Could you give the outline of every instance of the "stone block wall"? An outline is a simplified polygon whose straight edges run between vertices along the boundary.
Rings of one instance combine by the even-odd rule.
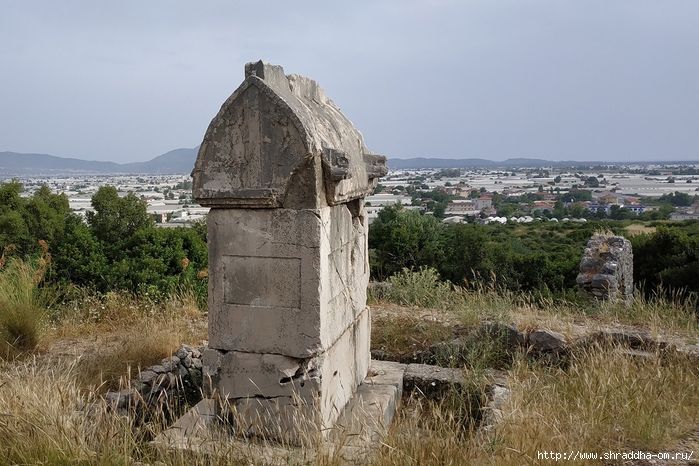
[[[274,209],[243,210],[239,209],[214,209],[209,213],[210,273],[209,317],[210,335],[209,349],[203,355],[205,397],[218,396],[229,401],[253,434],[259,430],[275,437],[292,438],[291,432],[303,421],[322,427],[331,426],[368,372],[370,360],[370,310],[365,306],[369,271],[363,260],[367,253],[366,221],[363,206],[354,211],[346,204],[310,210]]]

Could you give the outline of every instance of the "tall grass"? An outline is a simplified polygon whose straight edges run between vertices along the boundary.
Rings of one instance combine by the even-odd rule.
[[[421,403],[409,402],[404,405],[381,449],[371,463],[376,466],[395,465],[489,464],[494,465],[545,464],[551,463],[538,456],[539,452],[586,452],[673,451],[672,447],[694,430],[699,413],[699,384],[695,383],[699,372],[695,362],[678,355],[658,353],[641,358],[608,348],[594,347],[576,355],[566,369],[536,365],[521,360],[512,371],[508,386],[512,393],[502,407],[503,416],[490,432],[475,431],[466,427],[464,420],[449,402]],[[599,464],[589,460],[568,460],[566,464]],[[613,461],[605,464],[617,464],[621,461]]]
[[[636,290],[632,303],[628,305],[622,302],[601,303],[596,311],[602,315],[607,315],[616,319],[636,323],[648,325],[652,331],[659,331],[663,330],[685,334],[696,334],[699,330],[699,322],[697,312],[699,308],[699,299],[696,294],[688,293],[683,290],[676,290],[667,292],[661,288],[651,297],[646,297],[643,292]]]
[[[10,248],[5,248],[0,259],[0,357],[10,357],[34,349],[46,322],[47,312],[47,306],[56,299],[53,289],[40,287],[43,281],[45,272],[50,262],[50,256],[47,252],[46,242],[39,242],[45,248],[42,256],[35,260],[25,261],[14,257],[6,258]]]
[[[497,430],[497,447],[491,453],[501,459],[495,464],[512,464],[516,461],[526,463],[536,462],[538,451],[553,451],[566,452],[570,449],[591,452],[642,450],[661,450],[692,431],[699,412],[699,385],[695,382],[699,372],[695,363],[675,354],[657,353],[651,356],[641,357],[597,347],[576,355],[567,370],[544,368],[532,369],[522,365],[511,382],[512,395],[503,408],[505,415]],[[576,464],[590,464],[581,461]]]
[[[435,269],[424,269],[414,271],[406,270],[390,278],[385,287],[378,287],[382,291],[373,295],[376,303],[389,302],[401,305],[415,305],[435,308],[444,312],[444,318],[474,327],[484,320],[519,323],[520,328],[546,327],[562,330],[573,322],[586,320],[600,324],[624,323],[648,326],[652,332],[676,333],[695,339],[699,338],[699,296],[682,291],[666,292],[660,288],[653,297],[646,297],[642,291],[636,289],[633,301],[629,304],[622,301],[610,302],[591,302],[573,290],[564,295],[554,296],[544,291],[537,293],[517,293],[492,286],[483,286],[472,288],[464,288],[441,282]]]

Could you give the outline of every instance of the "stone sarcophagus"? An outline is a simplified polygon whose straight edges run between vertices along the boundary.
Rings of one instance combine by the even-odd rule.
[[[386,174],[385,158],[369,153],[360,134],[313,80],[295,75],[286,76],[282,67],[259,62],[245,65],[245,80],[224,104],[208,128],[193,171],[193,195],[201,205],[212,207],[207,218],[209,253],[209,348],[204,355],[205,396],[228,400],[240,425],[249,432],[294,440],[304,422],[324,430],[331,427],[369,370],[370,317],[366,302],[366,289],[369,277],[366,216],[363,198],[372,192],[379,177]]]

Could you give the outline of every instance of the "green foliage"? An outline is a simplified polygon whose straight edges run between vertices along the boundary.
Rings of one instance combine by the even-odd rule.
[[[440,253],[437,238],[437,231],[440,226],[439,221],[431,216],[423,216],[415,210],[402,210],[402,206],[396,205],[384,208],[380,211],[377,219],[373,222],[369,231],[369,246],[374,249],[370,255],[370,262],[374,276],[382,280],[406,268],[411,269],[421,265],[426,265],[434,262]]]
[[[571,190],[561,196],[561,200],[566,203],[570,202],[591,201],[592,199],[592,192],[589,190]]]
[[[680,289],[693,292],[699,292],[699,283],[696,278],[699,274],[699,225],[687,224],[686,225],[658,226],[653,234],[637,235],[631,238],[634,255],[634,271],[635,281],[643,286],[647,294],[662,289],[672,292]]]
[[[519,211],[519,209],[517,205],[513,204],[505,204],[498,208],[497,213],[498,216],[508,218]]]
[[[621,207],[618,205],[612,205],[610,209],[609,217],[615,220],[626,220],[638,218],[636,213],[630,211],[628,208]]]
[[[670,204],[676,207],[689,206],[697,200],[697,196],[692,197],[688,194],[677,191],[673,193],[664,194],[656,201],[660,204]]]
[[[0,249],[12,245],[20,257],[43,254],[37,240],[44,240],[50,244],[61,240],[67,217],[71,215],[67,197],[63,195],[52,194],[47,187],[43,186],[29,199],[20,196],[22,189],[22,184],[14,180],[12,182],[0,184]]]
[[[0,248],[12,247],[19,258],[43,255],[39,240],[48,245],[48,252],[53,259],[51,267],[46,270],[47,282],[87,287],[102,292],[121,290],[136,292],[149,290],[164,294],[180,291],[183,287],[193,292],[201,304],[206,301],[208,256],[206,246],[206,224],[202,222],[192,228],[158,229],[146,210],[146,204],[131,192],[121,198],[115,188],[110,186],[101,187],[91,200],[95,212],[87,212],[87,224],[78,216],[72,213],[65,195],[52,194],[47,186],[41,187],[30,199],[21,198],[22,184],[14,182],[0,184]]]
[[[119,197],[117,190],[111,186],[102,186],[92,198],[92,206],[95,210],[86,213],[87,222],[97,239],[108,245],[116,245],[124,238],[130,237],[139,229],[153,226],[153,222],[146,210],[146,203],[140,200],[133,192],[129,192],[124,198]]]
[[[70,271],[69,280],[73,283],[94,288],[101,292],[120,289],[138,292],[151,289],[163,294],[171,293],[184,284],[193,288],[196,295],[201,298],[206,294],[206,280],[201,278],[201,272],[206,269],[208,261],[205,239],[202,238],[202,228],[193,229],[183,228],[156,228],[146,211],[145,204],[131,193],[121,199],[113,187],[102,187],[93,198],[94,213],[88,213],[88,227],[81,223],[71,224],[66,235],[68,240],[62,244],[56,262],[61,269]]]
[[[459,169],[442,169],[434,175],[435,178],[440,179],[443,177],[451,178],[455,178],[460,176],[461,174],[461,170]]]
[[[369,238],[371,269],[373,279],[384,280],[406,268],[415,270],[426,267],[435,269],[443,279],[470,289],[485,287],[518,291],[535,291],[555,296],[563,296],[577,288],[576,279],[583,250],[595,230],[611,228],[593,220],[583,224],[534,223],[513,225],[443,224],[431,216],[421,215],[415,211],[404,211],[397,207],[383,209],[370,227]],[[623,233],[623,225],[615,223],[615,234]]]

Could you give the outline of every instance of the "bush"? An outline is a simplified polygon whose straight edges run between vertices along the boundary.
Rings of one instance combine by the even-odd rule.
[[[406,268],[403,271],[392,276],[388,279],[389,285],[385,291],[385,298],[389,301],[403,305],[415,305],[425,307],[435,307],[442,303],[449,297],[452,287],[449,282],[441,282],[438,272],[432,268],[422,268],[418,271],[413,271]]]

